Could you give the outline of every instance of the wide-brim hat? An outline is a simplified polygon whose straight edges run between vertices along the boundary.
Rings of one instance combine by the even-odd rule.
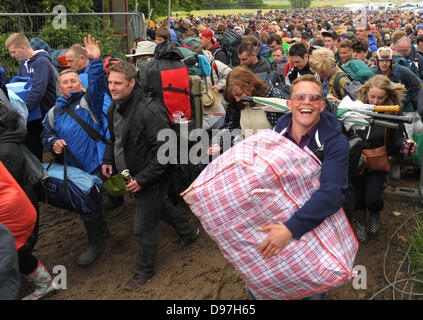
[[[207,93],[206,88],[203,89],[202,96],[203,109],[203,113],[208,115],[211,114],[215,113],[218,109],[221,103],[221,97],[220,93],[216,90],[212,88],[212,85],[208,85],[208,91]]]
[[[154,52],[157,45],[155,42],[149,41],[141,41],[137,43],[137,46],[136,51],[134,54],[130,54],[126,55],[126,57],[130,57],[146,55],[154,55]]]

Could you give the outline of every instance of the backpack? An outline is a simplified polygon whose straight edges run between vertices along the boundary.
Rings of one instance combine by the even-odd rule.
[[[166,108],[171,122],[174,123],[173,114],[178,112],[182,112],[187,120],[191,120],[190,84],[189,74],[188,69],[183,61],[183,55],[177,46],[170,41],[166,41],[161,43],[156,47],[154,59],[149,62],[148,67],[146,91],[151,93],[162,101]]]
[[[344,92],[344,96],[348,95],[352,100],[357,100],[357,97],[356,92],[362,85],[361,81],[356,80],[352,80],[349,75],[347,73],[341,72],[340,71],[335,78],[334,83],[334,89],[338,97],[342,96],[340,89],[340,79],[345,76],[347,77],[352,81],[346,82],[343,88]]]
[[[404,90],[404,95],[402,101],[402,111],[407,112],[413,112],[418,109],[417,108],[418,103],[417,98],[417,92],[412,92],[408,89]],[[403,76],[401,67],[407,67],[403,65],[403,62],[406,61],[403,57],[402,59],[400,59],[398,64],[394,64],[393,77],[392,81],[396,83],[401,83],[402,76]]]
[[[341,68],[344,72],[348,74],[351,80],[355,81],[359,81],[362,85],[363,84],[369,79],[373,77],[374,75],[373,71],[369,68],[367,64],[361,60],[351,60]]]
[[[419,78],[420,78],[418,63],[418,60],[409,63],[408,60],[403,57],[399,54],[397,54],[394,59],[394,65],[396,64],[407,67],[409,69]]]
[[[220,42],[221,48],[226,55],[228,59],[228,66],[232,67],[232,68],[237,66],[241,63],[238,57],[238,48],[242,42],[242,38],[239,34],[234,31],[230,30],[228,30],[218,37],[217,40]]]
[[[195,64],[197,64],[196,53],[190,49],[185,47],[178,47],[179,51],[181,52],[184,57],[183,61],[188,68],[189,75],[196,75],[201,76],[201,69]]]
[[[266,81],[266,82],[271,84],[275,86],[278,81],[278,77],[276,71],[272,71],[274,70],[270,71],[257,73],[256,74],[261,80]]]
[[[114,65],[122,61],[121,59],[115,57],[109,56],[103,59],[105,60],[103,62],[105,70],[107,77],[108,77],[110,72],[110,68]]]

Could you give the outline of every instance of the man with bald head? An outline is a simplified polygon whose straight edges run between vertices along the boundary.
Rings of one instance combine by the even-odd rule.
[[[68,65],[70,68],[75,70],[79,73],[87,73],[88,71],[89,60],[82,48],[82,46],[78,44],[75,44],[68,49],[65,55]]]
[[[420,79],[423,79],[423,57],[417,52],[415,47],[411,44],[411,39],[405,36],[398,40],[395,44],[395,46],[401,56],[407,60],[409,68],[417,75],[417,72]]]

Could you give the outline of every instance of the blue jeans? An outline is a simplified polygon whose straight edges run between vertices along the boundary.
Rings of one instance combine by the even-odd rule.
[[[140,245],[136,260],[136,269],[135,273],[149,276],[153,276],[157,257],[157,245],[158,227],[160,219],[173,227],[181,238],[189,237],[194,233],[195,228],[187,219],[167,198],[167,181],[162,181],[150,187],[145,190],[135,193],[136,203],[136,212],[134,224],[134,230],[135,236]]]

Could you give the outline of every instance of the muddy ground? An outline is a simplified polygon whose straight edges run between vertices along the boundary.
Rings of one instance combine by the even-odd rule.
[[[138,244],[133,235],[133,223],[135,208],[134,200],[126,196],[124,206],[108,213],[107,218],[110,234],[99,257],[92,265],[85,267],[78,266],[75,261],[84,248],[86,239],[83,223],[77,214],[41,203],[41,210],[39,240],[34,250],[34,255],[40,258],[51,271],[56,264],[66,267],[67,277],[67,290],[61,290],[46,299],[66,300],[71,299],[124,299],[133,300],[137,299],[172,300],[178,299],[203,300],[244,300],[248,299],[244,289],[244,282],[232,266],[224,259],[217,246],[208,236],[195,216],[181,202],[180,207],[191,221],[200,228],[201,232],[197,241],[189,246],[181,249],[176,245],[177,237],[172,228],[164,223],[159,224],[159,250],[157,268],[155,277],[142,287],[135,290],[128,289],[125,285],[133,273]],[[328,300],[364,300],[372,298],[376,293],[388,285],[384,275],[384,269],[391,282],[397,274],[398,280],[408,276],[405,268],[397,272],[408,246],[409,237],[414,227],[414,219],[407,224],[393,237],[387,256],[386,270],[383,265],[389,239],[403,222],[413,214],[421,209],[421,205],[406,200],[394,201],[385,197],[385,205],[382,215],[383,228],[379,235],[360,245],[355,264],[365,266],[367,273],[366,289],[354,289],[352,284],[329,292],[327,296]],[[393,184],[414,188],[418,187],[419,171],[413,170],[403,170],[402,180]],[[377,295],[373,299],[409,299],[410,295],[392,294],[393,290],[389,289]],[[20,297],[30,292],[31,288],[23,279]],[[410,299],[419,299],[414,296]]]

